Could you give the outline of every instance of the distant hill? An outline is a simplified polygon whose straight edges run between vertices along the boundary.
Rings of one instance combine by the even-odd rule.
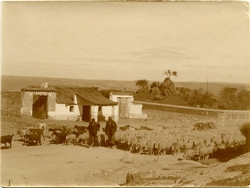
[[[79,79],[59,78],[34,77],[13,76],[10,76],[2,75],[2,81],[1,79],[2,84],[1,89],[4,90],[20,90],[25,87],[29,85],[39,85],[44,82],[48,82],[49,86],[68,86],[89,87],[97,87],[100,89],[116,89],[123,90],[125,89],[131,91],[135,91],[138,89],[137,88],[134,81],[125,81],[105,80],[93,80]]]
[[[139,88],[135,86],[135,81],[127,81],[105,80],[92,80],[80,79],[58,78],[35,77],[31,77],[2,75],[1,80],[1,90],[4,90],[19,91],[23,88],[28,86],[29,85],[38,85],[42,83],[43,82],[48,82],[49,85],[64,86],[68,86],[89,87],[93,87],[91,86],[97,87],[101,90],[108,89],[115,89],[131,91],[135,91]],[[218,95],[219,91],[224,87],[245,87],[246,89],[250,89],[250,84],[245,83],[239,84],[241,83],[230,83],[210,82],[212,83],[208,83],[208,90],[216,95]],[[174,82],[176,87],[184,87],[192,89],[190,90],[201,88],[205,90],[207,89],[207,83],[205,82]]]

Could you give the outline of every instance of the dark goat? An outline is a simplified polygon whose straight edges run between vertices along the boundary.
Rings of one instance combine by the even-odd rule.
[[[1,136],[1,144],[4,143],[6,148],[8,146],[5,144],[9,143],[11,145],[8,147],[12,148],[12,139],[14,135],[14,134],[10,135]]]
[[[51,128],[47,131],[52,132],[51,135],[51,137],[56,135],[56,133],[60,133],[63,132],[61,129],[57,128]]]
[[[64,132],[59,133],[55,132],[56,140],[56,144],[60,144],[65,143],[66,139],[66,135],[67,137],[68,133]]]
[[[31,145],[35,144],[33,143],[37,144],[40,143],[38,144],[42,145],[41,140],[41,135],[38,131],[37,133],[27,134],[25,137],[25,139],[28,145],[30,144]]]
[[[41,138],[41,135],[44,139],[45,141],[44,130],[45,129],[29,129],[29,135],[35,134],[40,135]]]

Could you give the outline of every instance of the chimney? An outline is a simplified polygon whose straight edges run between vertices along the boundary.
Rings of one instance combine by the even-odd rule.
[[[48,82],[44,82],[41,84],[41,88],[48,88]]]

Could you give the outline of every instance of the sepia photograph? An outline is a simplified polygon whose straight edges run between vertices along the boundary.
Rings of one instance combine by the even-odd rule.
[[[1,187],[147,187],[250,187],[250,44],[249,1],[179,1],[163,0],[134,1],[1,1],[1,148],[0,153]]]

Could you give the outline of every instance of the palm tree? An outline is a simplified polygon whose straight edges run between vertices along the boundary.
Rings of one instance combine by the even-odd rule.
[[[167,70],[169,71],[164,71],[164,74],[168,76],[166,77],[170,79],[171,76],[176,76],[177,78],[178,74],[177,71],[173,71]]]

